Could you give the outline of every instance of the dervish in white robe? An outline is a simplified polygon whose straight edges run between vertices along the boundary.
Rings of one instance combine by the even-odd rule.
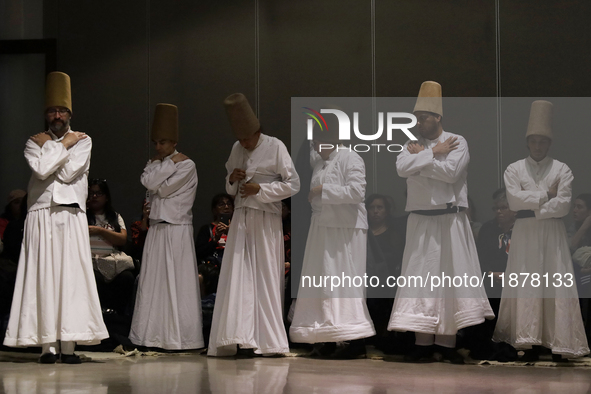
[[[60,139],[50,131],[51,140],[46,142],[40,147],[32,140],[28,140],[25,149],[25,158],[32,172],[28,188],[28,208],[11,312],[4,344],[8,346],[35,346],[52,344],[58,341],[85,344],[96,344],[109,336],[104,324],[93,271],[87,218],[85,213],[88,190],[87,176],[89,172],[92,142],[90,137],[82,139],[68,149],[61,142],[66,135],[73,132],[69,129]]]
[[[171,158],[179,152],[175,152],[161,160],[148,161],[140,180],[150,193],[150,223],[142,258],[142,264],[135,306],[129,338],[136,345],[161,348],[170,350],[195,349],[204,347],[202,328],[202,316],[198,274],[192,222],[192,210],[198,182],[197,172],[193,161],[189,159],[174,163]]]
[[[512,211],[534,211],[535,217],[518,218],[514,225],[498,320],[493,337],[495,341],[509,343],[517,349],[529,349],[534,345],[540,345],[551,349],[552,353],[574,358],[588,354],[589,350],[581,314],[565,225],[561,218],[569,213],[572,195],[571,186],[574,178],[570,169],[566,164],[547,156],[538,163],[529,156],[508,166],[504,175],[509,206]],[[557,196],[548,200],[548,189],[558,181]],[[509,282],[512,273],[519,278],[512,286]],[[533,282],[532,274],[539,274],[539,282]]]
[[[431,276],[473,276],[482,277],[476,247],[466,211],[430,216],[411,212],[445,209],[451,207],[468,208],[467,169],[470,160],[467,142],[462,136],[443,131],[437,139],[431,140],[420,137],[418,143],[424,146],[424,150],[413,155],[409,152],[406,145],[397,158],[396,166],[399,177],[407,178],[408,191],[406,209],[410,213],[408,220],[406,242],[403,258],[402,273],[403,277],[418,276],[429,281],[425,289],[408,280],[406,287],[399,287],[387,330],[410,331],[417,333],[454,336],[452,341],[455,346],[455,335],[459,329],[479,324],[486,318],[495,318],[483,286],[457,286],[447,283],[430,291]],[[458,147],[445,155],[433,155],[432,148],[439,142],[443,142],[452,137],[457,137]]]
[[[230,226],[223,258],[212,322],[212,326],[208,352],[208,356],[230,356],[236,354],[238,345],[243,349],[253,349],[256,354],[279,354],[289,352],[288,341],[282,317],[284,275],[284,242],[282,229],[281,202],[299,191],[299,179],[285,145],[278,139],[261,133],[255,150],[249,151],[236,142],[233,147],[227,163],[226,191],[231,195],[236,195],[234,213]],[[239,186],[247,182],[260,184],[260,191],[255,195],[242,198],[239,192]],[[230,174],[237,168],[246,170],[245,180],[229,184]]]
[[[315,287],[313,283],[320,283],[325,276],[344,278],[364,277],[366,270],[367,231],[368,227],[366,209],[364,204],[366,184],[365,173],[365,165],[362,158],[356,153],[345,150],[334,150],[325,162],[314,150],[310,153],[318,159],[315,163],[310,189],[322,185],[322,193],[312,200],[312,217],[305,250],[301,281],[293,319],[290,329],[290,336],[293,342],[314,343],[350,341],[375,335],[375,330],[366,305],[363,286],[355,287],[354,283],[339,283],[336,288],[331,289],[331,284],[337,285],[336,280],[329,281],[327,286]]]

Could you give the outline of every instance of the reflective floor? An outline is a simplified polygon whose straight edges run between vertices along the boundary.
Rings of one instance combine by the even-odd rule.
[[[34,360],[0,361],[0,392],[14,394],[28,393],[42,394],[103,393],[107,394],[126,393],[300,393],[423,393],[427,392],[450,393],[454,392],[471,393],[587,393],[591,391],[591,370],[587,368],[561,367],[546,368],[540,367],[527,367],[456,365],[440,363],[416,364],[371,360],[330,361],[297,357],[283,358],[218,359],[195,355],[152,357],[133,357],[85,362],[80,365],[39,365]]]

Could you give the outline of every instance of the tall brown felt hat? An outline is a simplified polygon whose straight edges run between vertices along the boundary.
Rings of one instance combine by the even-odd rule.
[[[436,82],[432,81],[426,81],[422,83],[413,112],[421,111],[425,111],[437,114],[443,117],[442,102],[442,89],[440,84]]]
[[[526,138],[531,135],[539,135],[553,139],[552,125],[553,105],[551,102],[543,100],[537,100],[532,103],[531,107],[529,120],[526,134]]]
[[[45,102],[45,109],[52,107],[63,107],[68,108],[72,113],[72,105],[71,90],[70,77],[66,74],[62,72],[51,72],[47,77],[46,81]]]
[[[229,96],[224,100],[224,104],[231,127],[237,139],[249,138],[260,129],[260,123],[253,111],[246,97],[241,93],[236,93]]]
[[[179,136],[178,125],[178,107],[172,104],[160,103],[156,105],[151,134],[151,138],[153,141],[166,140],[170,140],[178,143]]]

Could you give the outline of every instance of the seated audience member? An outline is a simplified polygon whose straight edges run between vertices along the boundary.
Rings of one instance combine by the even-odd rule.
[[[367,276],[379,276],[382,283],[386,281],[388,276],[396,277],[400,276],[405,243],[406,225],[407,216],[395,218],[392,215],[392,199],[385,195],[373,194],[368,197],[365,202],[368,218],[368,239]],[[376,336],[374,340],[375,346],[388,353],[402,353],[413,344],[414,339],[412,333],[394,332],[386,331],[393,302],[393,298],[375,298],[368,294],[367,305],[376,330]]]
[[[3,340],[11,307],[16,280],[17,269],[24,231],[24,225],[27,214],[27,200],[26,195],[20,199],[20,212],[17,219],[11,220],[8,224],[4,232],[4,240],[0,242],[3,246],[0,256],[0,339]]]
[[[478,222],[476,218],[476,207],[472,198],[468,196],[468,206],[469,204],[467,211],[466,211],[475,241],[478,239],[479,233],[482,226],[482,223]]]
[[[580,195],[575,199],[573,209],[573,223],[569,230],[569,235],[571,251],[575,252],[579,248],[587,246],[591,246],[591,221],[591,194],[585,193]]]
[[[0,239],[4,239],[4,233],[7,226],[12,220],[15,220],[22,216],[21,211],[21,203],[24,197],[27,193],[23,190],[17,189],[10,192],[8,197],[7,204],[4,211],[0,216]]]
[[[288,198],[282,201],[282,220],[284,241],[285,281],[284,308],[284,321],[287,321],[287,317],[292,303],[291,290],[291,198]]]
[[[137,262],[141,261],[142,256],[147,234],[149,227],[149,223],[150,207],[148,202],[144,199],[142,207],[142,215],[141,219],[133,222],[131,226],[131,252],[132,256]]]
[[[208,346],[209,339],[216,296],[218,282],[219,278],[220,268],[213,264],[200,264],[198,268],[200,280],[201,301],[203,320],[203,331],[205,346]]]
[[[374,194],[368,197],[365,202],[368,215],[369,235],[375,240],[375,244],[379,249],[384,261],[388,266],[387,271],[388,275],[400,275],[405,242],[406,224],[407,216],[396,218],[392,217],[392,211],[391,200],[386,196]],[[370,247],[375,246],[370,244]]]
[[[103,311],[113,310],[120,314],[124,314],[131,298],[135,279],[133,272],[134,268],[133,259],[120,250],[127,242],[127,231],[122,217],[113,209],[109,187],[106,180],[92,179],[89,184],[88,205],[87,213],[89,228],[91,249],[98,293]]]
[[[27,195],[26,195],[20,199],[20,205],[19,207],[20,213],[15,220],[11,220],[5,228],[3,242],[3,250],[1,254],[2,258],[12,261],[15,265],[18,264],[24,232],[24,225],[27,214]]]
[[[493,193],[493,201],[492,208],[494,215],[493,219],[484,223],[480,229],[476,245],[481,269],[484,275],[484,283],[491,307],[495,315],[495,319],[487,320],[479,325],[471,327],[461,331],[464,336],[464,345],[471,351],[470,355],[474,359],[499,359],[499,361],[508,361],[516,356],[516,352],[507,344],[498,345],[493,343],[491,339],[494,332],[500,305],[502,290],[501,276],[506,270],[512,230],[516,219],[516,212],[510,211],[505,188],[500,188]]]
[[[223,254],[226,243],[230,220],[234,210],[234,203],[232,197],[224,192],[213,197],[211,205],[211,209],[213,216],[213,221],[209,224],[203,225],[200,229],[198,233],[195,245],[197,258],[199,262],[208,262],[220,267],[221,265]]]
[[[591,339],[591,306],[589,300],[591,292],[591,193],[585,193],[580,195],[575,199],[573,209],[573,223],[569,230],[569,238],[571,251],[573,254],[573,266],[580,298],[581,309],[588,341]]]
[[[491,306],[496,315],[498,311],[502,289],[499,275],[503,274],[506,270],[512,230],[516,219],[516,212],[510,210],[507,200],[505,188],[500,188],[493,195],[493,205],[492,209],[495,217],[483,225],[479,233],[479,237],[476,244],[482,271],[486,273],[485,285],[490,299]],[[492,287],[490,275],[492,275],[493,278]]]

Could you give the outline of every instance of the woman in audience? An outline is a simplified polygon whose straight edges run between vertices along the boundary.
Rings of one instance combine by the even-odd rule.
[[[3,249],[0,255],[0,336],[3,340],[8,321],[8,317],[11,307],[16,280],[17,268],[20,254],[24,231],[24,225],[27,214],[27,197],[26,195],[20,199],[19,215],[13,215],[19,218],[10,221],[7,226],[4,233],[4,239],[0,243],[3,244]]]
[[[588,342],[591,338],[591,306],[589,300],[591,293],[591,193],[585,193],[578,196],[574,201],[573,214],[573,224],[569,232],[571,252],[573,253],[573,266],[577,282],[577,286],[580,298],[581,310]]]
[[[4,239],[4,232],[9,223],[14,220],[18,219],[22,216],[21,211],[21,203],[28,192],[18,189],[10,192],[8,197],[7,204],[4,211],[0,216],[0,239]]]
[[[368,276],[379,276],[381,281],[385,281],[388,276],[396,277],[400,276],[405,243],[406,225],[406,216],[398,218],[392,217],[392,199],[388,196],[377,194],[371,194],[365,201],[368,218],[368,251],[367,264]],[[410,333],[386,331],[394,299],[394,294],[389,294],[387,299],[385,293],[378,298],[369,294],[367,301],[367,305],[376,330],[376,336],[373,341],[375,346],[386,353],[402,353],[409,349],[414,343],[414,335]]]
[[[87,205],[87,214],[89,226],[91,249],[95,274],[100,301],[104,312],[108,310],[113,310],[120,314],[124,314],[131,298],[135,278],[133,272],[134,267],[132,258],[119,250],[127,243],[127,231],[123,219],[112,207],[110,191],[106,180],[92,179],[89,183],[89,191]]]
[[[211,263],[219,267],[221,264],[229,227],[229,222],[232,216],[234,209],[234,203],[232,197],[225,193],[220,193],[213,197],[211,205],[211,209],[213,216],[213,221],[209,224],[203,225],[200,229],[196,241],[196,255],[199,262],[204,262]]]
[[[132,223],[131,228],[131,252],[132,256],[137,262],[141,261],[142,256],[147,234],[149,227],[149,223],[150,207],[148,202],[144,198],[142,208],[142,215],[141,219],[136,221]]]

